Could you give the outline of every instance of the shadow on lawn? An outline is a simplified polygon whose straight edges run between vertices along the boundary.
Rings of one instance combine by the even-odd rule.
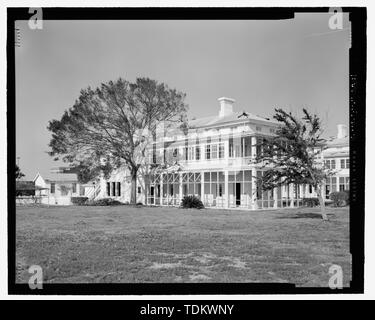
[[[276,219],[322,219],[322,217],[320,213],[307,213],[303,212],[305,213],[295,213],[276,217]],[[334,214],[327,213],[327,216],[330,217],[334,216]]]

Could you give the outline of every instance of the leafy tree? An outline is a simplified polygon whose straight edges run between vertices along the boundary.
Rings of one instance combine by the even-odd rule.
[[[22,173],[18,165],[16,164],[15,170],[15,174],[16,180],[20,179],[26,175]]]
[[[137,179],[137,174],[140,168],[146,164],[145,159],[147,150],[155,139],[158,125],[163,121],[165,129],[179,125],[183,126],[186,121],[187,106],[184,101],[186,95],[174,89],[170,89],[167,85],[148,78],[139,78],[133,83],[120,78],[116,81],[101,84],[101,86],[95,89],[88,88],[81,91],[79,97],[73,106],[65,112],[60,120],[53,120],[49,122],[48,129],[52,134],[52,138],[49,144],[51,150],[49,154],[81,169],[81,179],[86,180],[103,172],[107,176],[114,169],[126,166],[130,173],[132,182],[131,203],[136,203]]]
[[[317,115],[313,115],[303,108],[303,117],[299,119],[282,109],[275,109],[274,119],[280,122],[280,126],[276,131],[276,135],[271,137],[264,137],[259,144],[261,147],[261,152],[257,154],[256,163],[262,163],[262,167],[268,169],[264,171],[262,178],[257,181],[263,190],[271,190],[282,185],[289,184],[311,184],[315,189],[318,196],[323,220],[329,220],[325,211],[325,205],[322,193],[324,181],[329,173],[325,168],[320,158],[323,147],[323,141],[320,137],[322,133],[321,122]]]

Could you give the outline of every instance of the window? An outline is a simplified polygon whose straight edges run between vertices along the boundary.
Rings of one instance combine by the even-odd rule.
[[[336,169],[336,162],[333,158],[333,160],[331,160],[331,169]]]
[[[110,196],[110,182],[107,182],[106,190],[107,194],[107,196]]]
[[[217,157],[217,144],[213,144],[212,146],[211,153],[211,157],[212,159],[216,159]]]
[[[219,158],[221,158],[219,159],[224,158],[224,143],[220,143],[219,146]]]
[[[241,145],[239,144],[235,144],[235,157],[241,157]]]
[[[251,136],[247,136],[243,138],[243,142],[244,154],[245,157],[250,157],[251,155]]]
[[[256,126],[256,131],[261,131],[263,129],[259,126]]]
[[[233,134],[231,134],[231,136],[229,138],[229,157],[233,157],[234,155],[234,147]]]
[[[331,179],[329,176],[326,181],[325,187],[325,191],[326,199],[329,199],[329,195],[331,191]]]
[[[138,194],[142,193],[141,192],[141,187],[138,187],[137,190]]]
[[[275,129],[271,128],[270,129],[270,133],[275,133]]]
[[[156,157],[156,144],[153,144],[152,157],[152,163],[156,164],[156,160],[157,162]]]
[[[340,162],[340,167],[341,169],[345,169],[345,159],[341,159]]]
[[[206,146],[206,158],[207,160],[211,159],[211,147],[208,143]]]
[[[343,169],[349,169],[350,165],[349,158],[344,158],[346,159],[341,159],[340,162],[340,168]]]
[[[188,147],[184,147],[183,152],[183,159],[187,161],[188,159]]]
[[[345,189],[345,178],[343,177],[339,177],[339,191],[344,191]]]
[[[312,185],[309,185],[309,193],[312,193],[313,192]]]
[[[117,182],[117,196],[121,196],[121,182]]]
[[[188,150],[188,160],[194,160],[194,149],[193,147],[189,147]]]
[[[350,182],[349,177],[345,177],[345,190],[350,190]]]
[[[213,172],[205,172],[204,175],[204,184],[203,188],[205,196],[214,198],[215,199],[218,197],[222,197],[224,193],[224,181],[225,179],[224,172],[219,171],[219,172],[215,171]],[[222,206],[222,203],[217,204]]]
[[[64,196],[68,195],[69,189],[70,188],[65,185],[60,185],[60,192],[62,196]]]
[[[72,185],[72,193],[76,193],[77,191],[77,185],[78,184],[74,183]]]
[[[198,146],[196,146],[195,151],[196,151],[195,154],[195,158],[196,160],[200,160],[200,147]]]
[[[263,150],[263,145],[262,147],[263,142],[261,138],[258,138],[257,141],[256,148],[256,152],[259,157],[260,154],[261,156],[263,152],[262,148]]]
[[[116,183],[114,182],[112,182],[112,196],[116,196],[115,190],[116,188]]]
[[[53,194],[55,193],[55,183],[51,183],[50,188],[50,193]]]
[[[345,184],[346,180],[342,177],[328,177],[326,180],[326,198],[329,199],[329,197],[330,193],[338,191],[339,188],[340,192],[341,191],[345,190]],[[337,186],[337,184],[338,185],[338,189]]]
[[[336,169],[336,160],[334,159],[330,160],[325,160],[325,167],[328,169]]]

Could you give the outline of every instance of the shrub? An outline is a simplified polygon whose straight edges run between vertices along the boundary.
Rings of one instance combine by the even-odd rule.
[[[92,200],[87,202],[87,205],[96,206],[108,206],[123,205],[123,203],[117,200],[110,198],[102,198],[104,199]]]
[[[312,197],[314,198],[304,198],[302,199],[302,203],[304,206],[313,207],[318,206],[320,205],[319,200],[317,197]]]
[[[84,197],[83,196],[79,197],[71,197],[71,202],[75,205],[85,205],[88,199],[88,197]]]
[[[181,202],[181,207],[184,208],[193,208],[200,209],[204,208],[204,206],[202,202],[198,197],[194,196],[184,196],[184,197]]]
[[[329,197],[333,202],[333,204],[335,207],[339,207],[347,205],[349,202],[349,192],[347,191],[342,191],[338,192],[334,192],[330,193]]]

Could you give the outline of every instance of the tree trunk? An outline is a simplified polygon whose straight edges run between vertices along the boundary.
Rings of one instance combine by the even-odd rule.
[[[132,168],[130,172],[131,176],[131,196],[130,203],[132,204],[136,204],[137,202],[137,173],[138,169],[136,168]]]
[[[325,202],[323,197],[322,194],[320,187],[317,187],[317,193],[321,210],[321,214],[323,221],[327,221],[329,220],[327,215],[326,213],[325,206]]]

